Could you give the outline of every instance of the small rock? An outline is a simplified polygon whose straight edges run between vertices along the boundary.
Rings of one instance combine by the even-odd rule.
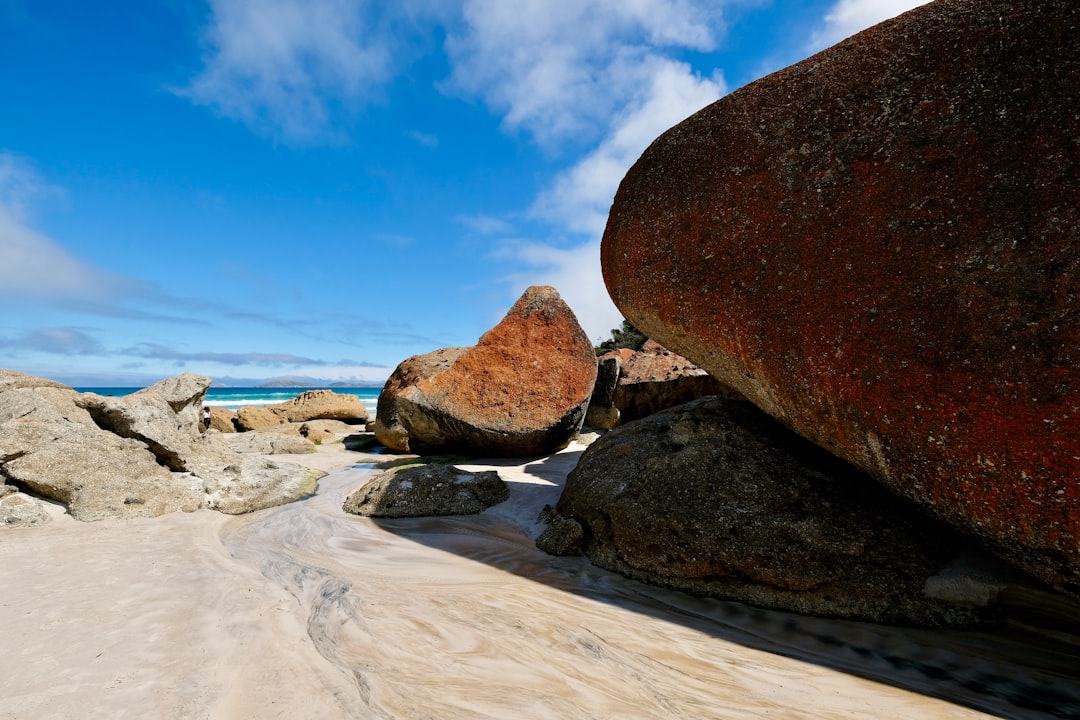
[[[342,507],[345,512],[372,517],[414,517],[476,514],[509,498],[509,489],[495,471],[472,472],[461,470],[451,465],[437,464],[421,464],[396,467],[380,474],[349,496]]]

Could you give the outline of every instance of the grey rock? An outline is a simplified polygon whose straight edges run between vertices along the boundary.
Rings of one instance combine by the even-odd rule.
[[[242,454],[305,454],[314,453],[317,449],[313,442],[298,435],[263,430],[220,435],[220,440],[233,451]]]
[[[961,541],[858,472],[782,426],[749,403],[712,396],[620,426],[590,445],[568,478],[557,506],[558,515],[583,526],[583,553],[597,565],[639,580],[693,593],[808,614],[914,625],[968,625],[992,614],[924,596],[925,582],[946,566]]]
[[[613,355],[600,358],[598,362],[597,378],[585,417],[585,424],[591,427],[599,429],[612,429],[618,425],[621,414],[619,410],[615,405],[615,393],[619,380],[620,361],[619,357]]]
[[[509,490],[496,471],[468,472],[446,464],[421,464],[398,467],[381,473],[347,498],[343,506],[344,512],[373,517],[411,517],[476,514],[509,498]]]
[[[71,389],[70,387],[61,383],[51,380],[15,371],[0,368],[0,393],[15,389],[48,387],[66,389]]]
[[[75,398],[75,403],[89,413],[97,426],[122,437],[134,439],[146,444],[165,466],[177,472],[185,472],[191,469],[186,461],[195,452],[194,447],[200,439],[196,416],[190,419],[177,414],[169,402],[161,396],[153,393],[136,393],[122,397],[102,396],[92,393],[82,393]]]
[[[204,506],[201,482],[184,473],[173,473],[161,465],[145,443],[100,429],[93,421],[89,413],[75,404],[78,394],[72,390],[44,387],[31,389],[21,389],[0,393],[0,473],[7,481],[20,484],[45,497],[64,503],[75,518],[82,520],[95,520],[110,517],[154,516],[178,510],[191,511]]]
[[[0,392],[0,424],[10,421],[69,422],[96,428],[91,415],[84,409],[76,405],[75,398],[79,395],[74,390],[49,386],[34,387],[22,387]]]
[[[546,505],[540,513],[539,520],[545,524],[545,528],[535,542],[536,546],[543,551],[556,556],[581,555],[585,538],[584,529],[578,521],[561,515],[550,505]]]
[[[199,433],[200,410],[209,379],[187,373],[125,397],[106,397],[21,379],[0,393],[0,478],[65,504],[76,519],[95,520],[110,517],[154,516],[169,512],[197,510],[211,504],[224,512],[243,512],[289,502],[312,492],[319,474],[294,464],[244,457],[229,446],[218,432]],[[313,451],[313,444],[302,438],[273,435],[268,446],[278,452]]]
[[[129,396],[134,397],[152,396],[159,398],[168,404],[176,415],[178,424],[183,428],[191,428],[197,432],[201,421],[201,411],[206,392],[212,382],[209,378],[192,373],[184,373],[177,376],[164,379]]]
[[[0,494],[0,528],[32,527],[44,524],[50,521],[51,517],[42,501],[20,492],[14,492],[7,494]]]
[[[242,456],[237,464],[218,469],[210,469],[204,472],[204,483],[208,505],[212,509],[228,514],[242,514],[288,503],[313,494],[317,488],[317,480],[326,473],[262,457]]]

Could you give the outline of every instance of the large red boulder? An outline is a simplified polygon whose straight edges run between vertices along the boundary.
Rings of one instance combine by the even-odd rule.
[[[1076,597],[1080,595],[1080,116],[1080,4],[1072,0],[936,0],[723,98],[660,137],[627,174],[615,199],[601,249],[607,289],[626,318],[644,333],[696,363],[805,436],[844,457],[1020,566]]]
[[[546,454],[565,446],[580,430],[596,378],[597,366],[594,348],[572,312],[553,287],[529,287],[500,323],[483,335],[475,346],[411,358],[398,367],[380,396],[377,411],[376,436],[393,449],[422,454],[458,451],[478,455],[525,456]]]

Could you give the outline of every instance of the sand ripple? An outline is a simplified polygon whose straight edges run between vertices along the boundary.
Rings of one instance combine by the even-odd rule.
[[[696,598],[645,586],[602,571],[577,558],[554,559],[536,550],[523,529],[495,514],[474,517],[378,521],[341,514],[341,500],[364,479],[360,472],[339,472],[325,479],[318,497],[223,531],[223,543],[239,561],[258,565],[264,575],[287,590],[307,613],[307,632],[321,656],[355,683],[355,696],[341,708],[364,717],[451,718],[653,718],[856,717],[889,712],[908,717],[975,717],[985,713],[1009,717],[1080,716],[1080,658],[1074,648],[1018,635],[919,631],[807,618]],[[535,504],[536,485],[515,494]]]
[[[809,618],[692,597],[628,581],[577,558],[550,558],[532,545],[537,510],[558,497],[560,481],[577,456],[572,452],[521,466],[506,463],[498,469],[511,486],[511,499],[477,517],[378,521],[343,514],[340,503],[369,475],[361,469],[334,472],[322,481],[316,497],[239,518],[208,512],[86,524],[63,518],[40,528],[0,533],[0,719],[107,718],[661,718],[1080,717],[1080,651],[1072,646],[1014,633],[933,632]]]

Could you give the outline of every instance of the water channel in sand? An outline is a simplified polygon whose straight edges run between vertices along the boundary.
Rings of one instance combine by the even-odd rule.
[[[1054,714],[1080,714],[1080,654],[1055,644],[1001,634],[928,632],[813,619],[695,598],[650,587],[595,568],[582,558],[552,558],[534,548],[528,522],[545,502],[557,500],[560,468],[545,469],[542,461],[526,467],[509,502],[478,517],[376,521],[342,514],[342,499],[363,481],[357,474],[342,471],[325,479],[318,497],[224,531],[223,542],[238,561],[254,566],[294,595],[308,614],[308,634],[323,658],[350,680],[353,697],[342,693],[342,709],[356,717],[462,718],[713,717],[856,717],[888,712],[897,717],[963,717],[973,708],[996,714],[1031,717],[1042,709]]]
[[[497,467],[512,488],[511,500],[478,516],[380,521],[343,514],[341,501],[372,472],[365,467],[340,469],[322,479],[318,494],[302,502],[232,519],[207,512],[111,524],[57,523],[0,539],[0,565],[5,583],[17,577],[31,586],[0,590],[0,619],[11,642],[0,663],[0,718],[81,717],[256,718],[853,718],[875,716],[932,718],[1080,716],[1080,649],[1010,631],[976,633],[911,630],[769,612],[653,588],[595,568],[582,558],[553,558],[534,548],[537,511],[558,498],[559,486],[577,456],[569,452],[522,466]],[[56,549],[60,541],[79,543],[79,552]]]

